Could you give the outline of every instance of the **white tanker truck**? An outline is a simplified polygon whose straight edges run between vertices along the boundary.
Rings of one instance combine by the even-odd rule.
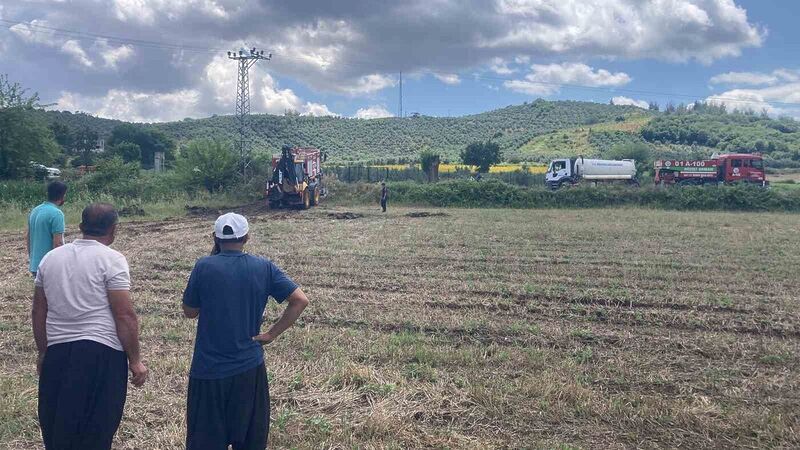
[[[584,181],[599,183],[621,182],[638,187],[639,183],[637,177],[635,161],[630,159],[622,160],[608,160],[590,159],[580,156],[572,159],[557,159],[552,161],[549,166],[545,178],[546,185],[551,189],[555,190],[560,188],[565,184],[574,185]]]

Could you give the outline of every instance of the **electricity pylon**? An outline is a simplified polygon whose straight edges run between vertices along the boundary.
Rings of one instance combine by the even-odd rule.
[[[250,104],[249,89],[249,70],[258,60],[271,60],[272,53],[265,55],[263,50],[259,51],[254,47],[250,49],[241,48],[239,51],[228,52],[229,59],[238,61],[238,72],[236,106],[236,122],[239,135],[239,139],[236,143],[236,148],[239,152],[241,176],[246,179],[246,173],[251,161],[251,152],[250,143],[248,139],[249,127]]]

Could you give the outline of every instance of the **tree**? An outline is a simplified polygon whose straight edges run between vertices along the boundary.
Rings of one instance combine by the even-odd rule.
[[[97,132],[94,131],[87,127],[82,127],[76,134],[74,143],[75,145],[74,150],[80,157],[81,164],[87,166],[92,165],[94,161],[94,151],[96,147],[98,136]]]
[[[463,163],[467,165],[476,166],[479,173],[485,173],[489,172],[491,166],[497,164],[502,161],[502,156],[499,145],[490,141],[484,142],[473,142],[460,152],[460,156]]]
[[[75,145],[75,134],[72,128],[65,123],[59,120],[54,122],[50,125],[50,129],[53,133],[55,140],[61,148],[63,153],[68,154],[72,151]]]
[[[58,151],[58,145],[53,137],[53,133],[49,128],[41,115],[36,114],[36,110],[43,108],[39,103],[38,93],[30,94],[17,83],[11,83],[6,75],[0,75],[0,178],[16,178],[30,173],[30,162],[33,161],[44,164],[50,164]]]
[[[641,175],[650,172],[653,166],[653,158],[651,149],[647,144],[640,142],[633,142],[614,146],[604,155],[606,158],[614,160],[631,159],[635,160],[638,175]]]
[[[441,155],[427,148],[421,152],[419,157],[422,170],[424,171],[428,182],[438,182],[438,176],[440,161],[440,156]]]
[[[121,142],[109,148],[108,152],[112,155],[121,157],[125,163],[136,162],[141,163],[141,148],[137,144],[129,142]]]
[[[177,162],[177,172],[187,188],[204,187],[210,194],[231,185],[236,178],[237,160],[233,153],[232,146],[228,143],[206,139],[190,141],[182,150],[180,157]]]
[[[153,168],[155,153],[159,152],[163,152],[165,156],[165,160],[169,162],[174,160],[174,155],[175,143],[163,131],[152,129],[148,129],[143,126],[127,123],[116,126],[112,131],[108,144],[113,147],[122,142],[126,142],[135,144],[139,146],[141,154],[141,166],[144,168]]]

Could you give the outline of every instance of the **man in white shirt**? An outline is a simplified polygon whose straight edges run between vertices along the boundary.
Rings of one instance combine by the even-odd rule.
[[[111,204],[94,203],[84,209],[80,226],[84,238],[52,250],[41,261],[36,277],[32,313],[32,326],[38,352],[37,371],[39,375],[39,420],[46,449],[111,449],[112,440],[121,420],[127,391],[127,371],[132,373],[131,383],[138,387],[144,384],[148,371],[141,360],[138,333],[138,320],[130,298],[130,277],[127,261],[122,254],[108,247],[114,240],[119,216]]]

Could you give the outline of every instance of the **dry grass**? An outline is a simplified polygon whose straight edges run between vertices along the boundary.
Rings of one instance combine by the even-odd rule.
[[[338,221],[325,211],[262,213],[250,211],[254,239],[249,251],[273,257],[302,285],[313,302],[298,326],[266,349],[273,404],[271,446],[278,448],[533,448],[800,447],[800,373],[798,366],[800,335],[798,215],[687,213],[635,210],[543,211],[447,210],[448,216],[406,217],[407,209],[392,208],[386,216],[373,209],[355,209],[363,217]],[[134,296],[141,319],[144,353],[153,375],[145,389],[131,391],[115,447],[126,449],[181,448],[183,440],[185,391],[195,323],[181,318],[179,298],[194,260],[208,251],[209,217],[124,225],[116,247],[128,256],[134,278]],[[0,448],[38,448],[33,340],[28,323],[31,283],[25,272],[21,232],[0,237]],[[273,305],[267,312],[274,320],[280,309]]]

